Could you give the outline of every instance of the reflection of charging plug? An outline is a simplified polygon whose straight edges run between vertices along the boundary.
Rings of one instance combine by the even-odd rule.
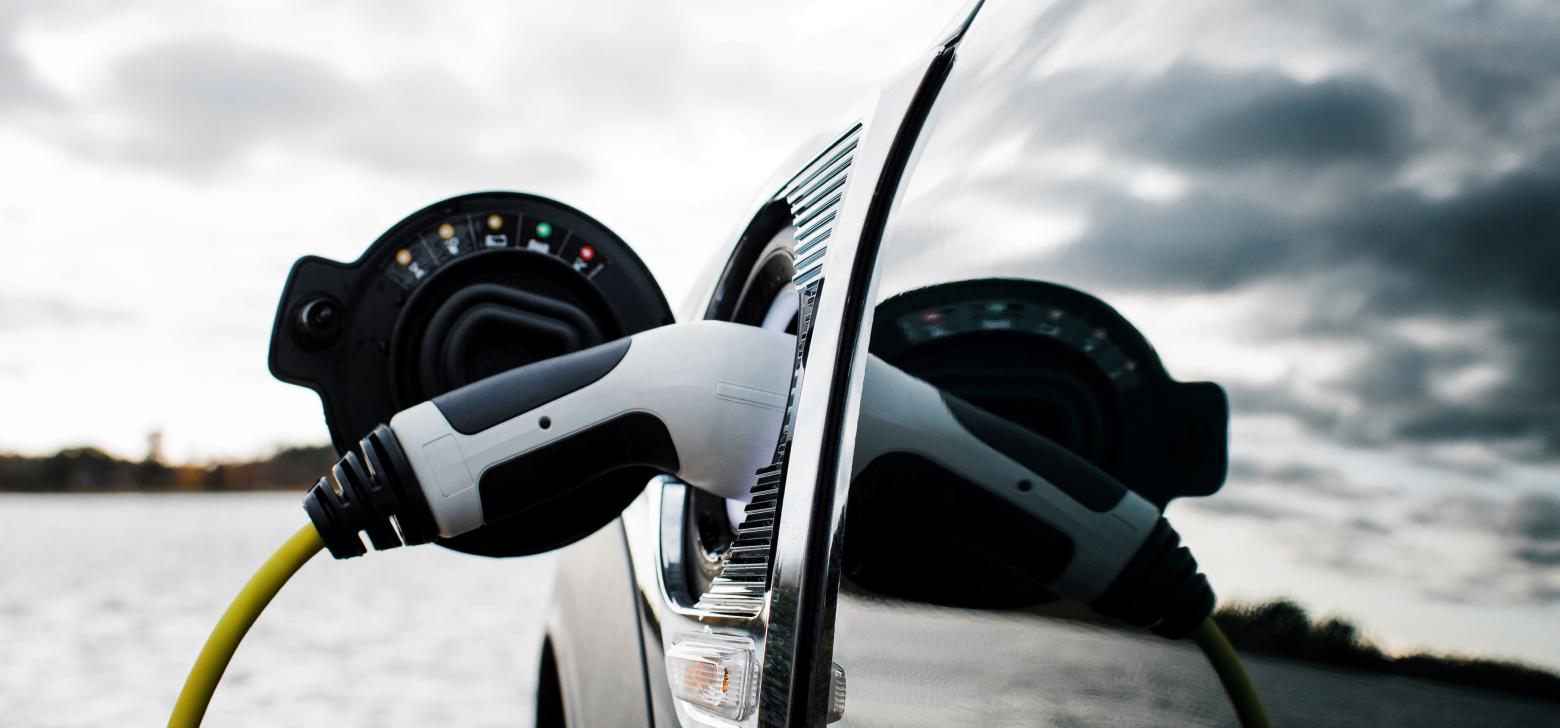
[[[346,558],[367,552],[358,534],[365,531],[375,550],[466,536],[508,518],[510,524],[546,522],[535,534],[505,534],[534,544],[517,546],[521,552],[545,551],[589,534],[610,521],[645,484],[644,473],[663,472],[728,499],[746,497],[757,470],[770,462],[782,422],[795,346],[795,336],[719,321],[667,326],[502,373],[404,410],[369,435],[333,468],[333,481],[323,480],[306,496],[305,507],[334,557]],[[613,478],[625,471],[638,480]]]
[[[1187,635],[1214,609],[1214,595],[1189,552],[1155,506],[1079,456],[1041,436],[946,393],[874,357],[868,357],[850,497],[854,503],[871,503],[847,514],[847,571],[871,588],[930,601],[985,607],[970,593],[987,585],[969,583],[973,560],[991,564],[990,577],[1008,584],[1024,581],[1173,638]],[[900,539],[925,541],[931,557],[918,564],[905,564],[908,543],[890,543]],[[939,595],[933,561],[956,564],[959,573]]]

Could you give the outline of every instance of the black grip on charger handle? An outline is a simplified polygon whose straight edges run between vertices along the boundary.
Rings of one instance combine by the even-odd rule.
[[[1088,604],[1102,614],[1120,618],[1173,638],[1189,634],[1214,608],[1214,594],[1189,552],[1155,506],[1091,463],[1042,436],[989,413],[873,357],[868,357],[853,471],[857,475],[883,454],[908,453],[931,461],[1033,516],[1036,528],[1051,528],[1073,545],[1072,557],[1049,588],[1063,597]]]

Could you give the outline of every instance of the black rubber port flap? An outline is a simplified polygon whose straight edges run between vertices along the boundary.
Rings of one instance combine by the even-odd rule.
[[[625,338],[581,351],[538,362],[499,374],[431,399],[455,431],[467,435],[476,434],[598,381],[621,362],[630,347],[631,339]]]

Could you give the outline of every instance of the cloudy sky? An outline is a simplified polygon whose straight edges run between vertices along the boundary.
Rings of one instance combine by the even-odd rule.
[[[1547,2],[1255,3],[1187,2],[1175,6],[1057,2],[1041,19],[988,7],[981,21],[1024,30],[989,49],[970,42],[958,62],[1002,107],[943,117],[912,188],[893,256],[921,260],[884,276],[887,291],[948,278],[1024,274],[1071,284],[1104,297],[1145,330],[1177,378],[1220,381],[1234,403],[1231,482],[1219,496],[1171,508],[1223,596],[1293,595],[1314,608],[1355,616],[1403,649],[1425,644],[1560,663],[1560,245],[1560,13]],[[148,431],[162,429],[172,460],[251,457],[281,444],[327,441],[316,396],[270,378],[264,359],[276,299],[291,261],[307,253],[350,261],[395,220],[442,197],[494,188],[552,195],[603,220],[642,254],[675,306],[777,164],[841,110],[922,50],[963,1],[740,3],[88,2],[10,0],[0,6],[0,248],[0,451],[42,453],[81,443],[140,458]]]
[[[151,429],[163,430],[172,460],[254,456],[280,444],[328,441],[315,395],[272,380],[265,367],[267,339],[281,285],[292,260],[309,253],[350,261],[397,219],[441,198],[490,188],[554,196],[604,221],[640,252],[676,306],[709,256],[738,226],[743,209],[786,156],[872,86],[910,61],[962,5],[962,0],[771,2],[338,2],[50,1],[9,0],[0,4],[0,203],[5,270],[0,283],[0,451],[39,453],[87,443],[138,459]]]

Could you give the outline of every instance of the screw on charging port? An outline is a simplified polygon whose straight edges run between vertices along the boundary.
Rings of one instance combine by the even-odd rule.
[[[298,307],[293,324],[293,330],[302,343],[315,346],[327,345],[337,340],[345,329],[345,315],[340,305],[331,298],[320,296],[308,300]]]

